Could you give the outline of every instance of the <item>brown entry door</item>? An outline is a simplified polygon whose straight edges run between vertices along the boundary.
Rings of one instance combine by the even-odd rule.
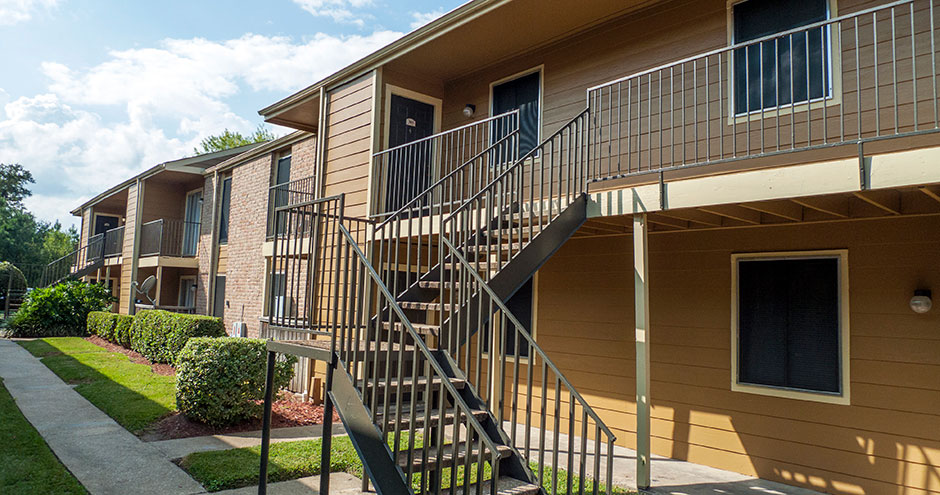
[[[386,212],[395,212],[430,186],[432,156],[433,150],[429,140],[421,144],[405,148],[399,152],[392,152],[389,158],[386,194]],[[431,136],[434,128],[434,106],[423,102],[392,94],[390,102],[389,147],[392,148]]]

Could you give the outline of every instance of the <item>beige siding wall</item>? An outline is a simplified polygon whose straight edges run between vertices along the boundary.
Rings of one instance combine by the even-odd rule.
[[[134,241],[136,233],[137,221],[137,211],[138,185],[143,186],[142,182],[129,186],[127,196],[127,208],[125,214],[126,219],[122,253],[119,305],[119,312],[122,314],[127,314],[130,303],[134,295],[131,285],[132,281],[132,261],[134,253]]]
[[[701,232],[657,234],[650,237],[652,429],[654,453],[834,493],[895,494],[940,493],[940,311],[916,316],[907,305],[915,287],[940,287],[940,217],[927,217]],[[827,249],[848,248],[852,404],[847,406],[754,395],[730,390],[731,253]],[[635,446],[632,243],[629,235],[569,241],[539,272],[537,326],[537,340],[617,434],[620,445]]]
[[[323,196],[346,194],[346,214],[352,216],[367,216],[369,170],[371,162],[373,86],[372,73],[328,92],[328,111],[326,137],[326,161]]]

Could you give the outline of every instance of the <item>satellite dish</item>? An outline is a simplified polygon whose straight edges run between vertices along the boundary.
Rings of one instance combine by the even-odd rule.
[[[135,288],[137,292],[145,297],[150,301],[151,305],[155,304],[153,300],[149,295],[150,291],[155,287],[157,281],[155,275],[149,275],[143,282],[138,285],[136,281],[134,282]]]

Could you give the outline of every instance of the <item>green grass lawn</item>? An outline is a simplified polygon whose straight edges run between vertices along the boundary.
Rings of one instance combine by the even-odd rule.
[[[0,494],[87,494],[86,490],[58,460],[39,434],[20,412],[13,399],[0,380],[0,447]]]
[[[212,491],[257,485],[260,459],[260,446],[225,450],[193,453],[182,459],[181,466],[208,490]],[[321,439],[274,443],[270,447],[268,473],[268,483],[321,474]],[[362,478],[362,464],[347,436],[334,437],[331,458],[331,472],[344,472]],[[561,470],[558,477],[559,494],[567,494],[567,473]],[[442,488],[450,487],[451,483],[450,468],[446,468],[442,474]],[[545,487],[551,492],[551,469],[545,468]],[[470,482],[476,482],[477,469],[475,463],[471,467]],[[416,475],[412,486],[416,491],[420,490],[420,476]],[[457,476],[463,484],[463,466],[458,466]],[[490,470],[487,464],[484,470],[484,480],[490,479]],[[593,483],[587,479],[585,493],[593,490]],[[619,494],[633,493],[616,487],[613,492]],[[578,476],[572,479],[575,493],[578,487]],[[407,438],[403,438],[400,444],[407,449]],[[416,448],[422,444],[416,437]],[[601,485],[599,492],[604,493],[605,488]],[[537,465],[533,464],[532,469],[537,471]]]
[[[23,347],[36,356],[53,372],[68,383],[76,384],[76,391],[131,432],[138,433],[161,418],[175,410],[175,377],[154,374],[148,365],[132,363],[124,354],[110,352],[79,337],[61,337],[19,342]]]

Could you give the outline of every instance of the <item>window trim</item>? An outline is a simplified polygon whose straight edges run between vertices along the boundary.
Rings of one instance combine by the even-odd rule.
[[[494,87],[535,73],[539,73],[539,90],[538,107],[539,105],[536,145],[536,150],[542,142],[543,136],[543,126],[545,109],[544,106],[544,84],[545,79],[544,74],[544,63],[539,65],[520,71],[510,75],[490,82],[489,86],[488,101],[488,113],[490,117],[495,116],[494,109]],[[534,158],[539,159],[540,155],[537,151]],[[490,143],[492,145],[492,137]]]
[[[829,62],[828,66],[830,96],[794,103],[780,104],[739,114],[735,112],[734,84],[735,70],[732,52],[727,57],[727,104],[727,124],[732,125],[756,121],[772,117],[776,118],[779,112],[781,118],[791,113],[796,114],[810,110],[817,110],[826,107],[838,106],[842,104],[842,83],[841,36],[833,36],[833,30],[831,24],[827,28],[829,32],[828,36]],[[751,0],[727,0],[726,7],[726,22],[727,42],[729,47],[733,47],[735,43],[734,34],[734,6]],[[827,22],[838,17],[837,0],[826,0],[827,8]]]
[[[183,282],[186,280],[192,280],[194,288],[198,288],[198,281],[196,275],[180,275],[179,278],[179,284],[177,297],[177,301],[178,305],[182,307],[184,305],[179,304],[183,291]],[[193,301],[194,303],[193,308],[196,304],[196,296],[194,293],[194,297]]]
[[[823,250],[743,253],[731,254],[731,391],[767,396],[844,405],[850,405],[850,318],[848,264],[848,249]],[[837,394],[784,387],[739,382],[739,334],[738,265],[740,261],[815,259],[813,258],[838,258],[839,296],[839,312],[840,386],[841,392]]]
[[[278,168],[280,160],[290,157],[292,162],[292,147],[289,146],[271,154],[272,161],[271,168],[271,175],[269,181],[270,187],[278,186],[292,181],[293,169],[293,163],[291,163],[291,170],[289,176],[288,181],[284,183],[277,183]]]
[[[218,221],[218,227],[215,236],[219,246],[227,245],[229,240],[231,225],[231,207],[233,180],[233,175],[220,176],[219,181]],[[226,180],[229,184],[229,207],[228,212],[223,212],[223,203],[224,191]],[[222,238],[222,221],[224,217],[226,221],[225,239]]]

